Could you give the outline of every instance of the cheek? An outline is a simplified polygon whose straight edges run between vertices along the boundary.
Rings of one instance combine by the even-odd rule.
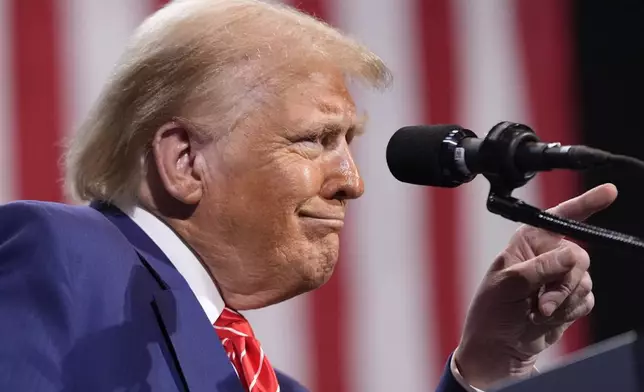
[[[276,194],[279,194],[283,201],[289,201],[299,204],[319,194],[323,183],[324,177],[321,169],[312,162],[293,162],[283,166],[280,170],[278,175],[273,177],[273,186]]]
[[[303,165],[298,176],[303,188],[308,189],[308,193],[312,195],[312,196],[318,193],[320,188],[323,181],[323,176],[320,170],[312,165]]]
[[[319,194],[324,180],[324,174],[320,164],[293,154],[273,154],[269,155],[257,154],[254,159],[247,159],[242,162],[232,162],[223,161],[216,171],[218,175],[212,176],[213,186],[209,193],[213,200],[209,203],[216,207],[219,216],[225,216],[230,226],[239,229],[243,227],[248,231],[265,236],[276,236],[285,231],[292,231],[293,212],[301,205]]]

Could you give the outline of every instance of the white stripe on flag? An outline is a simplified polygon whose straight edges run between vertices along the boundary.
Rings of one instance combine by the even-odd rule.
[[[349,236],[352,240],[343,252],[351,283],[348,292],[352,318],[348,322],[351,346],[350,350],[349,391],[425,390],[437,377],[432,371],[436,368],[427,352],[436,335],[432,327],[435,320],[428,312],[428,296],[424,289],[428,278],[424,250],[429,239],[425,234],[423,226],[425,197],[422,188],[402,184],[393,178],[386,165],[384,152],[390,136],[401,126],[416,123],[422,118],[417,89],[416,48],[412,2],[393,2],[386,0],[357,0],[349,2],[336,2],[333,19],[349,33],[357,37],[384,59],[396,75],[393,89],[384,93],[358,90],[355,97],[358,105],[369,111],[368,134],[355,142],[356,158],[365,181],[365,196],[350,205],[349,212],[355,223]]]
[[[66,85],[63,91],[67,91],[70,95],[67,100],[66,118],[70,119],[69,132],[73,132],[84,119],[97,98],[123,51],[128,39],[135,29],[151,10],[147,0],[121,0],[101,1],[75,0],[64,0],[65,6],[62,15],[64,19],[62,25],[65,30],[63,34],[66,55],[62,56],[65,62],[66,76]]]
[[[296,379],[304,385],[310,385],[312,364],[311,363],[311,353],[310,334],[311,328],[308,315],[310,305],[309,296],[301,296],[266,308],[244,312],[262,346],[265,350],[268,358],[274,367],[285,372]]]
[[[523,80],[514,39],[516,33],[513,28],[515,21],[510,0],[492,0],[481,2],[466,0],[460,0],[456,3],[458,11],[457,47],[461,48],[460,57],[463,101],[460,105],[461,110],[459,116],[463,125],[471,129],[482,138],[492,126],[503,120],[526,121],[525,93],[522,89]],[[465,186],[466,195],[463,207],[467,210],[465,215],[471,219],[463,225],[467,250],[467,276],[463,277],[467,283],[462,286],[468,291],[463,298],[469,302],[490,263],[507,244],[510,237],[519,225],[491,214],[486,208],[486,198],[489,191],[489,183],[483,176],[479,176],[474,182]],[[529,199],[537,193],[534,187],[527,186],[519,191],[515,195]]]
[[[506,120],[530,124],[531,111],[527,98],[524,70],[519,50],[521,43],[517,41],[515,2],[508,0],[493,0],[483,1],[460,0],[456,2],[458,19],[457,38],[459,42],[462,86],[461,123],[474,131],[481,137],[496,123]],[[470,220],[463,225],[468,255],[464,288],[468,291],[463,298],[468,304],[491,262],[506,246],[511,236],[519,225],[488,212],[485,205],[490,186],[487,180],[481,176],[465,187],[466,196],[463,207]],[[540,183],[538,177],[514,192],[514,196],[540,206],[539,188]],[[554,347],[541,356],[540,363],[546,364],[560,353],[560,348]]]
[[[12,110],[13,108],[11,95],[13,90],[11,71],[12,73],[11,52],[12,22],[9,12],[9,1],[0,1],[0,116],[0,203],[8,202],[16,197],[14,189],[15,185],[14,179],[15,165],[15,161],[13,157],[13,133],[14,127],[12,121]]]

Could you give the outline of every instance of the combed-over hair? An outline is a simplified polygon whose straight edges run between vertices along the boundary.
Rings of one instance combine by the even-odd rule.
[[[348,78],[359,79],[374,87],[386,87],[391,79],[391,73],[377,56],[364,47],[323,22],[288,6],[253,0],[175,0],[145,20],[134,34],[114,72],[85,122],[70,141],[66,158],[66,182],[73,196],[82,201],[100,200],[105,201],[126,200],[135,202],[144,170],[144,163],[156,130],[165,123],[178,116],[213,116],[219,130],[231,130],[238,119],[256,109],[267,96],[279,94],[279,90],[287,87],[295,75],[306,71],[306,64],[322,63],[334,66]]]

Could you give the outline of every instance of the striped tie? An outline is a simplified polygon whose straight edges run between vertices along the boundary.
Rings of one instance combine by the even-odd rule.
[[[279,387],[276,375],[270,363],[265,355],[248,322],[240,313],[226,307],[215,323],[214,327],[237,374],[247,391],[252,392],[279,392]]]

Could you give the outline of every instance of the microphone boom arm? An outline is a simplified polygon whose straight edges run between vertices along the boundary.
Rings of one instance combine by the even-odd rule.
[[[565,218],[559,217],[537,208],[511,196],[506,192],[497,192],[493,190],[488,194],[487,207],[489,211],[510,220],[523,223],[563,235],[580,241],[601,243],[607,245],[616,245],[626,250],[636,249],[644,252],[644,241],[634,236]]]
[[[532,129],[524,125],[510,122],[500,122],[488,134],[482,144],[481,152],[497,159],[487,159],[491,162],[497,162],[498,166],[484,174],[492,186],[487,199],[487,207],[489,211],[510,220],[527,224],[531,226],[543,229],[585,242],[592,242],[607,245],[615,245],[623,249],[644,251],[644,240],[633,236],[554,215],[537,208],[511,196],[514,189],[521,187],[534,178],[536,173],[532,172],[527,173],[519,170],[515,164],[515,155],[520,144],[526,142],[539,142],[538,138]],[[608,154],[611,163],[634,166],[644,169],[644,163],[633,158]]]

